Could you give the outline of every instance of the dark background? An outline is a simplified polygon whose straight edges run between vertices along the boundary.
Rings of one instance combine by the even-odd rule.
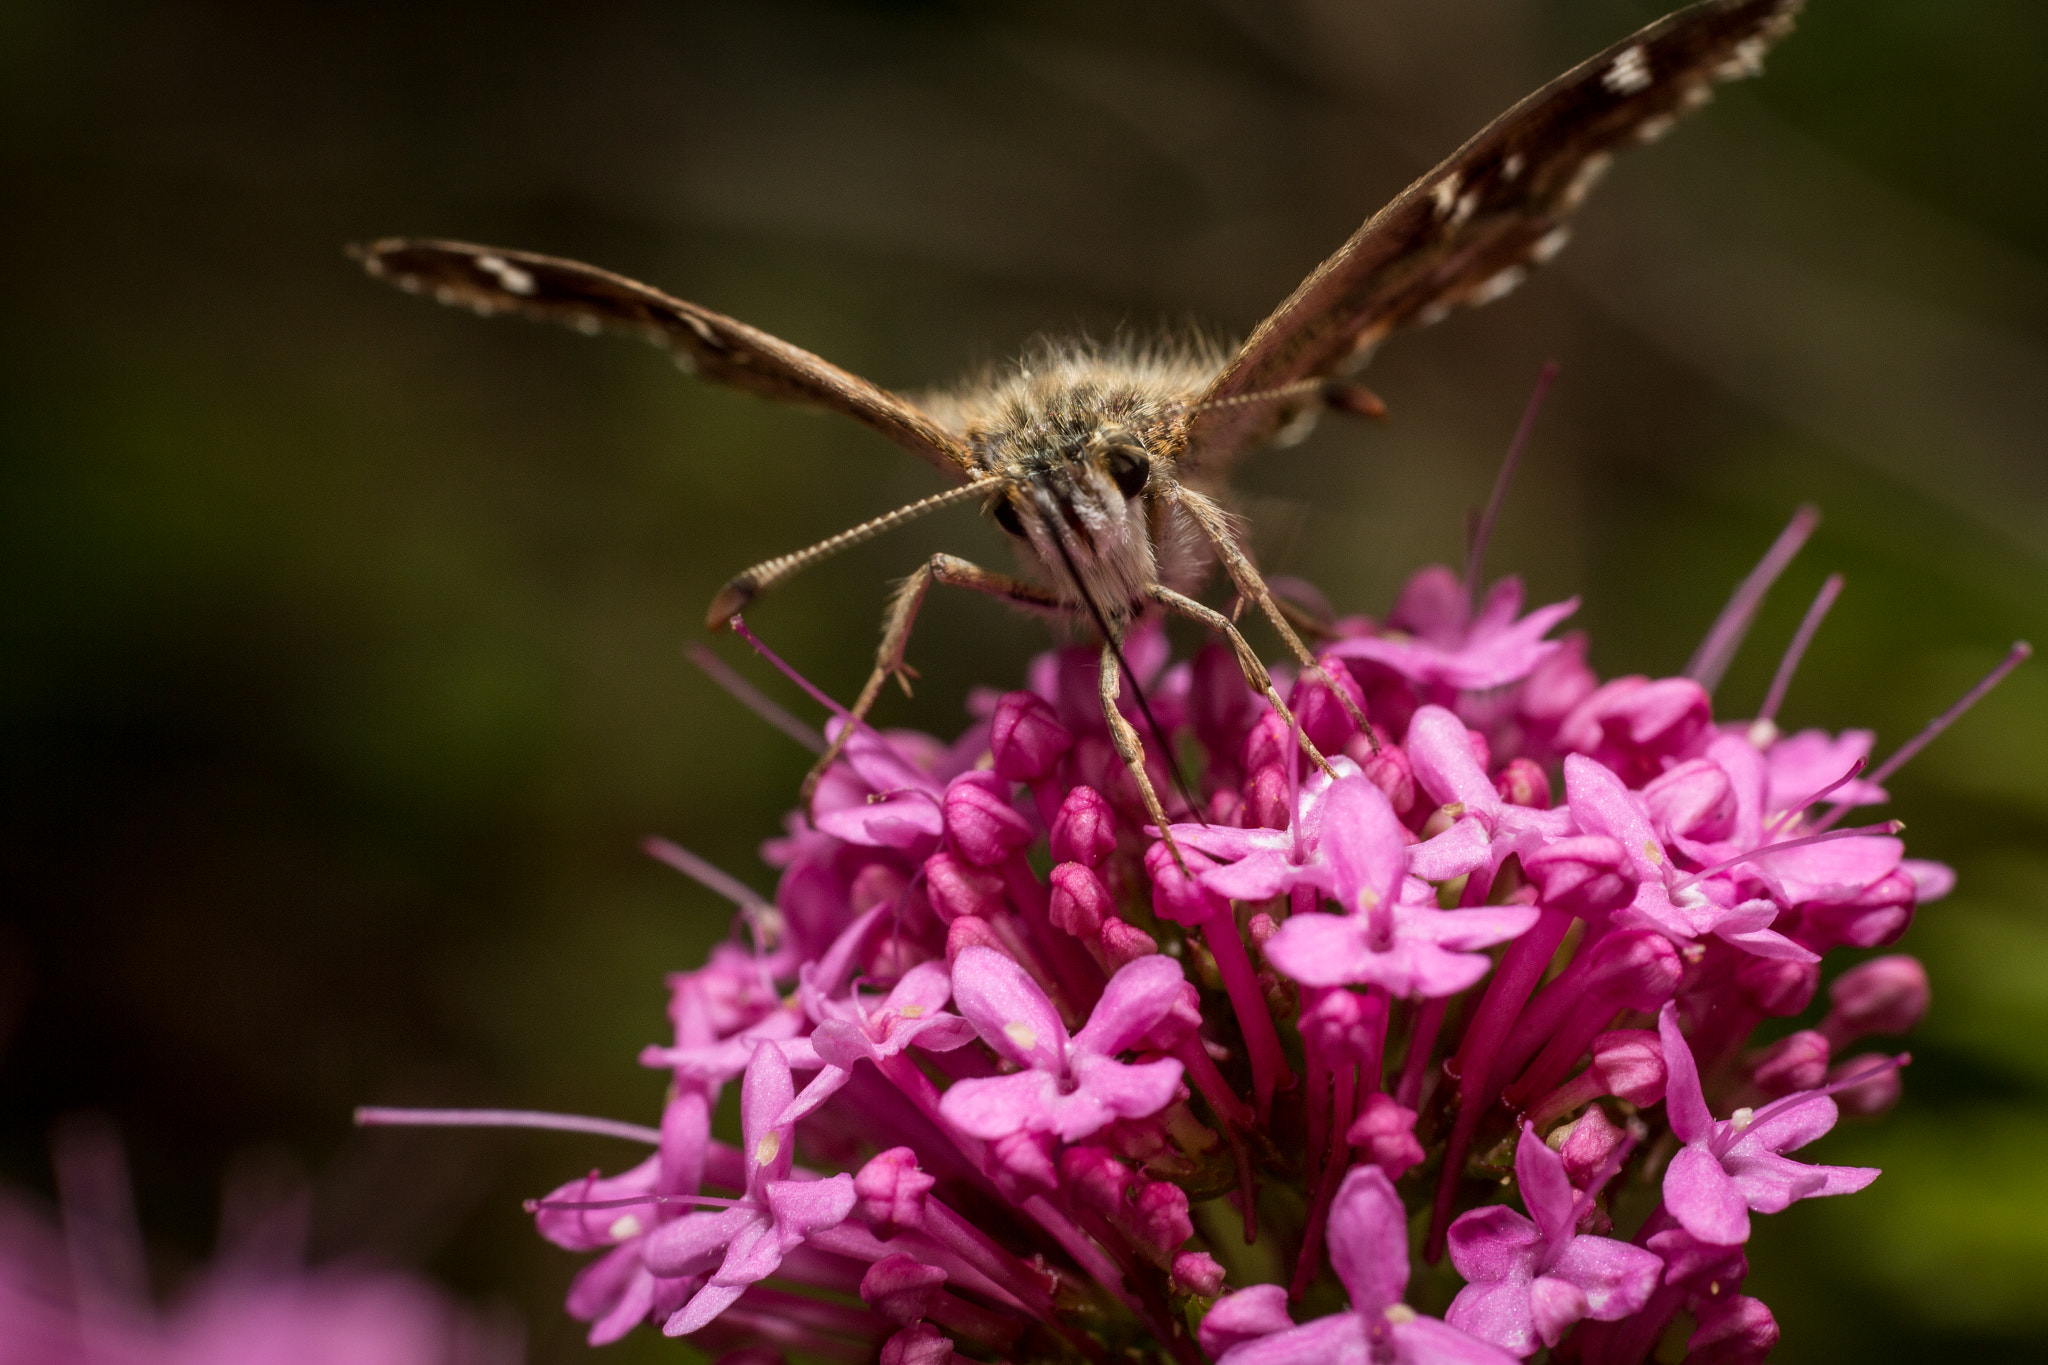
[[[1630,3],[1135,3],[303,6],[17,1],[0,10],[0,575],[0,1177],[46,1191],[51,1123],[84,1108],[119,1122],[166,1285],[207,1254],[220,1182],[237,1166],[295,1161],[320,1188],[316,1251],[409,1261],[524,1316],[536,1361],[588,1356],[557,1303],[574,1261],[532,1237],[517,1198],[634,1154],[601,1140],[530,1134],[352,1134],[360,1101],[516,1104],[653,1120],[663,1083],[634,1054],[664,1034],[662,972],[695,963],[726,908],[634,851],[642,834],[670,834],[765,889],[754,846],[775,830],[808,756],[734,706],[684,660],[710,592],[732,571],[933,489],[930,472],[859,429],[690,384],[652,351],[438,310],[361,279],[339,244],[391,232],[440,233],[588,257],[755,322],[893,387],[939,383],[1051,331],[1202,321],[1240,333],[1405,181],[1527,90],[1655,14]],[[1368,376],[1395,413],[1385,426],[1329,420],[1307,445],[1256,460],[1241,478],[1268,567],[1313,577],[1343,610],[1381,611],[1411,568],[1454,555],[1542,360],[1564,367],[1490,561],[1524,573],[1538,602],[1581,591],[1601,672],[1677,670],[1739,576],[1803,499],[1828,513],[1720,693],[1728,714],[1748,714],[1810,593],[1836,568],[1850,585],[1791,693],[1789,724],[1873,725],[1886,753],[2022,636],[2048,637],[2048,9],[2030,0],[1820,0],[1769,70],[1609,177],[1560,263],[1504,303],[1387,347]],[[1831,1136],[1815,1154],[1887,1168],[1872,1190],[1762,1222],[1752,1283],[1785,1324],[1781,1360],[2038,1359],[2048,1347],[2048,673],[2033,664],[1892,785],[1914,852],[1957,864],[1963,887],[1912,928],[1937,992],[1896,1114]],[[936,547],[999,557],[995,534],[962,510],[867,547],[757,607],[756,627],[837,695],[858,686],[887,582]],[[1012,684],[1045,635],[986,603],[935,599],[912,654],[926,685],[884,718],[952,734],[970,683]],[[643,1331],[612,1360],[688,1358]]]

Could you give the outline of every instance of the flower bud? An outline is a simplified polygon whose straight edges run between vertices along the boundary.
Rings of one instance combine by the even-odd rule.
[[[1589,972],[1583,983],[1583,992],[1635,1010],[1653,1010],[1674,995],[1684,967],[1677,950],[1663,935],[1646,929],[1611,933],[1594,945],[1589,955]]]
[[[1049,918],[1054,925],[1083,941],[1096,939],[1105,920],[1114,914],[1115,902],[1109,890],[1096,873],[1080,862],[1064,862],[1054,867],[1050,875],[1051,888]]]
[[[878,1313],[900,1326],[908,1326],[923,1319],[946,1276],[945,1270],[921,1262],[906,1254],[894,1253],[870,1265],[857,1288],[860,1298]]]
[[[1503,800],[1512,805],[1537,809],[1550,809],[1552,798],[1549,778],[1542,766],[1527,757],[1516,757],[1508,762],[1495,777],[1495,787]]]
[[[901,1329],[884,1342],[880,1354],[880,1365],[947,1365],[954,1359],[953,1342],[930,1323],[918,1322]]]
[[[1171,1269],[1172,1282],[1177,1290],[1211,1299],[1220,1293],[1225,1284],[1225,1269],[1207,1252],[1187,1251],[1175,1256]]]
[[[1800,1030],[1786,1037],[1766,1050],[1753,1069],[1752,1080],[1759,1090],[1773,1098],[1798,1090],[1815,1089],[1826,1081],[1831,1053],[1830,1040],[1815,1030]]]
[[[1323,753],[1337,752],[1349,737],[1359,732],[1357,723],[1335,689],[1339,689],[1362,712],[1364,699],[1363,692],[1350,670],[1340,660],[1330,659],[1319,668],[1304,668],[1296,680],[1289,703],[1304,736]]]
[[[948,927],[946,949],[948,968],[952,967],[961,952],[972,946],[988,947],[1009,956],[1010,950],[986,919],[973,916],[962,916],[953,920]]]
[[[1116,917],[1104,919],[1101,931],[1100,944],[1112,972],[1139,958],[1157,953],[1159,949],[1156,940],[1147,932]]]
[[[1925,969],[1913,956],[1900,954],[1871,959],[1843,973],[1830,985],[1831,1010],[1818,1028],[1836,1047],[1870,1035],[1896,1036],[1910,1031],[1925,1014],[1931,994]]]
[[[1382,1092],[1369,1095],[1346,1134],[1347,1143],[1362,1150],[1366,1159],[1379,1166],[1390,1180],[1397,1180],[1409,1169],[1423,1161],[1425,1154],[1413,1131],[1418,1114]]]
[[[860,1201],[859,1213],[879,1235],[887,1236],[904,1229],[919,1226],[923,1220],[923,1199],[936,1183],[935,1178],[919,1169],[915,1152],[905,1145],[881,1152],[864,1165],[854,1178],[855,1194]]]
[[[1772,1017],[1788,1017],[1804,1010],[1818,987],[1819,971],[1817,964],[1746,956],[1735,972],[1735,981],[1744,998],[1755,1008]]]
[[[1168,1181],[1149,1181],[1140,1189],[1127,1219],[1128,1231],[1133,1243],[1142,1254],[1163,1268],[1172,1265],[1176,1251],[1194,1235],[1186,1191]]]
[[[1286,763],[1295,745],[1291,729],[1278,713],[1268,710],[1253,725],[1246,739],[1239,766],[1249,774],[1262,768]]]
[[[1077,784],[1065,797],[1054,819],[1050,833],[1051,854],[1056,862],[1077,862],[1092,868],[1116,848],[1116,834],[1114,814],[1108,801],[1092,787]]]
[[[1251,915],[1246,925],[1246,934],[1253,948],[1261,951],[1266,943],[1279,931],[1279,924],[1266,911],[1259,911]]]
[[[1135,1177],[1132,1170],[1103,1147],[1096,1145],[1077,1145],[1066,1148],[1059,1158],[1060,1181],[1080,1205],[1113,1222],[1121,1218]]]
[[[1666,1064],[1659,1035],[1654,1031],[1625,1029],[1604,1032],[1593,1040],[1590,1070],[1609,1093],[1640,1108],[1656,1104],[1663,1099],[1666,1076]]]
[[[997,1168],[995,1173],[998,1184],[1014,1197],[1027,1198],[1034,1195],[1050,1193],[1058,1187],[1059,1182],[1052,1158],[1052,1134],[1019,1131],[990,1143],[988,1151]]]
[[[856,916],[879,904],[892,904],[901,897],[909,882],[900,870],[885,863],[872,862],[861,868],[849,885],[849,899],[851,912]]]
[[[1564,1163],[1568,1177],[1576,1187],[1585,1188],[1600,1173],[1616,1149],[1624,1140],[1627,1131],[1612,1122],[1602,1106],[1595,1104],[1587,1107],[1569,1127],[1552,1133],[1548,1141],[1559,1153]]]
[[[928,900],[941,920],[949,922],[964,916],[986,919],[1000,911],[1005,902],[1003,881],[1000,874],[975,866],[950,852],[941,851],[928,858],[924,865]]]
[[[1604,835],[1580,835],[1552,839],[1522,857],[1524,872],[1537,888],[1543,905],[1591,921],[1632,901],[1637,887],[1626,851],[1618,841]]]
[[[1867,1079],[1834,1092],[1834,1098],[1842,1113],[1863,1117],[1879,1115],[1896,1105],[1902,1094],[1902,1079],[1899,1065],[1881,1065],[1893,1059],[1881,1054],[1862,1054],[1839,1063],[1828,1073],[1827,1082],[1832,1083],[1863,1073],[1870,1073]]]
[[[1305,1043],[1314,1047],[1334,1064],[1361,1063],[1375,1060],[1384,1033],[1386,1008],[1383,999],[1340,988],[1319,991],[1316,1001],[1301,1013],[1298,1024]]]
[[[1009,802],[1006,782],[992,772],[974,771],[955,778],[948,786],[943,801],[944,828],[953,849],[970,862],[985,867],[998,864],[1033,840],[1032,826]]]
[[[1002,696],[991,720],[990,743],[996,775],[1007,781],[1036,782],[1050,775],[1058,761],[1074,743],[1074,736],[1059,722],[1050,705],[1033,693],[1015,690]]]
[[[1380,742],[1376,751],[1361,734],[1346,742],[1344,753],[1356,762],[1366,777],[1380,789],[1397,815],[1406,816],[1414,807],[1417,797],[1417,788],[1409,755],[1375,726]]]
[[[1155,915],[1185,926],[1203,925],[1220,916],[1229,917],[1229,906],[1226,900],[1202,886],[1196,878],[1203,872],[1216,866],[1214,862],[1191,848],[1183,847],[1179,851],[1186,870],[1175,859],[1169,846],[1161,841],[1153,843],[1146,851],[1143,861],[1154,885],[1153,910]]]
[[[1269,764],[1256,769],[1244,785],[1244,817],[1248,828],[1286,829],[1292,816],[1290,782],[1286,769],[1278,764]]]

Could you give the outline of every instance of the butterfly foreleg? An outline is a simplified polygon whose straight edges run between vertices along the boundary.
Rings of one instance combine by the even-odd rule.
[[[1232,621],[1221,613],[1162,585],[1155,584],[1147,590],[1147,595],[1167,610],[1202,625],[1224,637],[1230,645],[1243,675],[1249,686],[1264,696],[1277,714],[1285,720],[1296,735],[1303,752],[1324,772],[1331,772],[1329,764],[1313,743],[1298,727],[1291,712],[1280,696],[1266,667]]]
[[[1153,824],[1183,873],[1188,871],[1171,832],[1168,818],[1146,767],[1142,741],[1135,728],[1123,715],[1118,705],[1121,690],[1122,664],[1114,644],[1105,640],[1100,660],[1099,687],[1102,707],[1115,749],[1134,780],[1140,797]]]
[[[1184,486],[1176,486],[1172,495],[1210,542],[1232,584],[1242,596],[1255,604],[1302,666],[1317,673],[1377,750],[1377,741],[1369,721],[1356,700],[1331,677],[1327,669],[1302,640],[1256,567],[1240,546],[1222,509],[1211,499]]]
[[[901,583],[885,611],[882,636],[872,671],[826,751],[812,768],[802,787],[802,806],[808,813],[819,782],[841,755],[877,700],[887,680],[893,675],[908,696],[915,673],[904,658],[923,599],[934,583],[964,588],[1034,610],[1062,612],[1068,608],[1051,590],[1011,576],[988,570],[958,557],[942,553],[934,555]]]

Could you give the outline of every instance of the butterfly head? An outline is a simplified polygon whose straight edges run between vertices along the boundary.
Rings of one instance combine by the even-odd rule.
[[[1005,533],[1023,545],[1047,568],[1055,583],[1077,599],[1092,598],[1104,612],[1121,618],[1153,579],[1152,550],[1148,528],[1147,495],[1155,477],[1154,457],[1134,432],[1110,424],[1072,442],[1019,455],[1011,463],[1007,481],[985,508]]]

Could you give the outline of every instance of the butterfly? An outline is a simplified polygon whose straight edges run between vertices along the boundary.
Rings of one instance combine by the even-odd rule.
[[[711,604],[706,625],[717,630],[754,597],[827,558],[941,508],[976,501],[1018,547],[1023,574],[998,572],[949,554],[935,554],[900,585],[888,605],[873,671],[805,785],[806,803],[893,675],[909,690],[906,651],[921,604],[934,584],[965,588],[1078,623],[1101,639],[1100,698],[1112,738],[1156,827],[1169,825],[1138,731],[1121,711],[1123,635],[1140,615],[1158,610],[1193,620],[1228,641],[1248,684],[1291,724],[1290,710],[1233,618],[1194,597],[1218,565],[1238,599],[1263,615],[1307,671],[1322,668],[1249,556],[1228,506],[1227,473],[1246,453],[1302,428],[1322,411],[1379,412],[1378,399],[1348,379],[1388,334],[1502,297],[1566,244],[1569,218],[1621,149],[1656,140],[1680,117],[1708,101],[1715,84],[1758,74],[1765,51],[1790,30],[1803,0],[1706,0],[1665,17],[1573,68],[1509,109],[1378,211],[1232,351],[1185,345],[1050,348],[962,387],[912,401],[761,330],[595,266],[538,254],[451,241],[393,238],[350,249],[372,275],[448,304],[642,336],[669,351],[684,370],[767,398],[845,414],[931,465],[951,487],[800,550],[769,559],[730,579]],[[1372,732],[1345,689],[1331,687],[1369,736]],[[1306,757],[1327,770],[1326,760],[1295,726]]]

